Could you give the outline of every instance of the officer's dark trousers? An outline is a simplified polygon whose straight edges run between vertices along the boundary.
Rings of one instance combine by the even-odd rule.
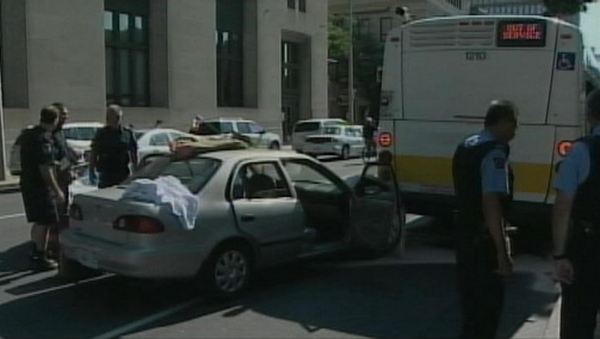
[[[494,244],[488,239],[484,240],[460,237],[457,243],[457,265],[458,283],[462,318],[461,339],[491,339],[495,338],[502,310],[504,297],[504,283],[501,277],[494,272],[497,265]]]
[[[597,316],[600,306],[600,231],[587,232],[583,229],[573,234],[569,242],[568,249],[569,256],[574,266],[575,275],[573,285],[562,285],[561,330],[561,339],[593,339],[596,326]]]

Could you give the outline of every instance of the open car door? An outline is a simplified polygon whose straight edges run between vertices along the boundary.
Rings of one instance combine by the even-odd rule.
[[[391,165],[382,163],[370,163],[365,166],[360,179],[354,188],[355,198],[352,202],[350,213],[350,225],[354,242],[358,245],[372,251],[385,253],[394,250],[403,237],[403,229],[405,221],[405,214],[400,197],[398,185]]]

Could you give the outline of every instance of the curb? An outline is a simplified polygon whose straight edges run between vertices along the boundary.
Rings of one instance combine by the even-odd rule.
[[[6,182],[0,182],[0,193],[11,193],[15,192],[20,191],[20,185],[19,181],[10,181]]]

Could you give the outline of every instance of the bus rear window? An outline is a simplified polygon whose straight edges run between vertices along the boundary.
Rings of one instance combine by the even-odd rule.
[[[294,130],[296,132],[307,132],[318,131],[320,128],[320,123],[318,122],[304,122],[306,123],[301,123],[297,124]]]

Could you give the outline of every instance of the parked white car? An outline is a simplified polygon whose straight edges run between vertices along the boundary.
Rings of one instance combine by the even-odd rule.
[[[170,144],[175,141],[182,138],[188,138],[196,140],[198,137],[194,135],[173,129],[156,128],[158,129],[140,130],[133,131],[137,139],[138,149],[138,162],[144,163],[148,157],[152,157],[160,155],[171,154]]]
[[[384,254],[394,249],[400,243],[405,217],[394,175],[388,165],[368,165],[362,175],[344,180],[320,163],[307,156],[288,151],[242,150],[209,152],[185,159],[176,159],[168,156],[160,157],[139,170],[129,181],[139,178],[154,179],[167,176],[176,177],[198,200],[199,208],[193,230],[182,226],[179,218],[168,205],[122,199],[128,184],[77,195],[71,207],[70,227],[60,233],[61,255],[59,273],[62,277],[76,279],[86,268],[140,278],[195,278],[199,286],[210,288],[215,294],[228,297],[235,296],[245,289],[255,270],[266,267],[354,248],[368,249],[373,253]]]
[[[66,123],[63,127],[63,132],[68,146],[79,158],[81,162],[85,162],[91,149],[91,143],[98,129],[102,128],[104,125],[98,122],[79,122],[75,123]],[[20,150],[20,138],[21,133],[15,141],[11,149],[10,153],[9,170],[12,175],[20,175],[21,171]],[[26,129],[34,127],[29,125]]]
[[[362,126],[349,125],[345,126],[342,125],[338,126],[325,127],[323,134],[305,137],[305,143],[303,147],[303,152],[308,155],[314,156],[323,155],[335,155],[345,160],[351,157],[360,157],[365,147],[365,144],[362,133]]]
[[[304,146],[306,143],[306,138],[313,135],[319,135],[323,134],[326,127],[341,125],[348,125],[348,122],[342,119],[312,119],[306,120],[299,121],[295,124],[294,129],[292,135],[292,148],[300,153],[304,153]]]
[[[231,119],[221,118],[219,119],[211,119],[203,121],[199,126],[194,133],[198,135],[208,136],[215,135],[229,135],[233,133],[237,133],[249,138],[251,143],[256,147],[277,150],[281,148],[281,140],[279,134],[268,132],[264,128],[254,121],[242,119]]]

